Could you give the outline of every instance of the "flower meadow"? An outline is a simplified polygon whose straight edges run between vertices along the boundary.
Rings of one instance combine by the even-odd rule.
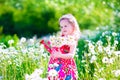
[[[32,39],[27,39],[24,37],[23,37],[16,43],[15,47],[13,44],[16,42],[12,39],[8,40],[9,47],[4,44],[5,43],[0,43],[0,80],[47,80],[47,74],[56,76],[57,75],[56,71],[50,71],[48,74],[47,69],[48,64],[49,56],[50,55],[44,47],[40,42],[41,39],[31,38]],[[108,33],[110,32],[104,31],[106,32],[102,32],[102,33],[99,40],[96,41],[96,42],[90,39],[83,39],[85,43],[85,45],[80,47],[78,43],[78,48],[77,48],[75,57],[74,57],[76,61],[78,72],[78,80],[119,80],[120,78],[120,52],[118,48],[120,43],[120,33],[114,32]],[[83,54],[80,53],[80,51],[82,47],[86,48],[82,50],[82,52]],[[57,66],[57,64],[53,64],[55,65],[50,65],[53,66]],[[82,43],[82,41],[80,42],[79,40],[79,43]],[[81,59],[80,57],[81,55]]]

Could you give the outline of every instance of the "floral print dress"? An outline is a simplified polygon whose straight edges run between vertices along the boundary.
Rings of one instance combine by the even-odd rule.
[[[77,69],[76,64],[73,58],[67,59],[59,58],[55,58],[53,59],[50,55],[50,59],[48,65],[48,80],[77,80]],[[56,43],[56,44],[55,44],[51,46],[55,46],[51,48],[53,49],[51,49],[50,50],[47,46],[47,50],[52,54],[52,50],[54,49],[57,50],[59,49],[60,50],[62,54],[68,54],[70,50],[70,46],[69,45],[71,42],[72,40],[72,44],[73,43],[72,39],[74,38],[69,38],[65,39],[67,40],[66,44],[63,39],[65,38],[60,39],[60,38],[59,38],[56,40],[55,41],[56,42],[57,41],[58,42],[60,43],[60,42],[60,40],[62,40],[62,44],[61,44],[60,45]],[[52,42],[51,40],[51,44],[54,44]],[[68,42],[69,40],[69,44]],[[59,41],[58,41],[57,40],[59,40]]]

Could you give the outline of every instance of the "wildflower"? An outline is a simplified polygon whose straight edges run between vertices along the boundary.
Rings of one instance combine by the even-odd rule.
[[[113,70],[112,72],[114,73],[115,77],[119,77],[120,75],[120,70]]]
[[[97,80],[107,80],[104,78],[100,78]]]
[[[49,64],[49,68],[53,68],[55,66],[53,64]]]
[[[116,39],[114,42],[115,45],[119,43],[118,42]]]
[[[34,44],[34,39],[31,39],[29,40],[31,44]]]
[[[92,62],[96,61],[97,57],[94,55],[93,55],[90,61],[90,63],[94,63]]]
[[[26,38],[22,37],[20,40],[21,44],[22,43],[26,42]]]
[[[103,52],[102,46],[98,46],[98,52]]]
[[[100,68],[98,72],[100,72],[104,70],[104,68]]]
[[[96,44],[98,45],[102,45],[103,42],[99,40],[99,42],[98,40]]]
[[[103,31],[102,36],[105,36],[105,32],[104,33]]]
[[[52,64],[56,67],[60,65],[56,63]]]
[[[51,69],[48,74],[48,76],[52,77],[51,76],[53,77],[58,75],[56,70],[55,69]]]
[[[30,75],[26,74],[25,76],[25,80],[42,80],[42,78],[40,78],[40,76],[43,72],[43,70],[41,69],[35,69],[35,71]]]
[[[47,53],[43,53],[42,56],[45,58],[48,56]]]
[[[28,50],[26,49],[21,49],[22,53],[28,53]]]
[[[12,39],[8,41],[8,45],[9,43],[10,45],[14,43],[14,40]]]
[[[105,56],[102,60],[103,63],[108,63],[109,59],[106,57]]]
[[[112,32],[113,37],[114,36],[117,36],[117,33],[116,32]]]
[[[30,75],[26,74],[25,76],[25,80],[31,80]]]
[[[84,63],[87,61],[83,60],[80,62]]]
[[[93,54],[89,53],[88,52],[88,56],[91,56]]]
[[[41,69],[35,69],[35,71],[33,73],[37,75],[41,75],[43,72],[43,70]]]
[[[113,64],[114,58],[110,58],[109,61],[109,63]]]
[[[120,55],[120,51],[116,51],[113,53],[117,56],[119,56]]]
[[[89,49],[94,49],[94,45],[93,44],[89,42],[88,47],[89,45]]]
[[[112,51],[110,49],[110,45],[108,45],[105,49],[104,47],[104,51],[109,55],[113,54],[112,53]]]

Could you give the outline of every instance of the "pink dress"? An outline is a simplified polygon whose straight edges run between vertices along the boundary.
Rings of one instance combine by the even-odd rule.
[[[53,59],[51,56],[48,64],[48,80],[77,80],[77,69],[76,64],[73,58],[69,59],[57,58]],[[69,53],[70,49],[69,45],[64,45],[60,47],[54,47],[51,49],[47,47],[47,49],[46,47],[44,44],[45,47],[49,52],[50,54],[52,51],[52,49],[58,50],[59,48],[62,54],[66,54]],[[49,74],[53,69],[55,71],[57,75],[52,78],[51,79],[51,75],[50,77]],[[53,75],[55,74],[53,73],[52,73]]]

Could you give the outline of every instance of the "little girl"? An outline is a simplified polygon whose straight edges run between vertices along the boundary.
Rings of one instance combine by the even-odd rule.
[[[45,48],[49,51],[50,55],[50,59],[48,65],[48,80],[77,80],[77,69],[76,64],[74,60],[74,57],[75,53],[78,40],[80,36],[80,32],[78,24],[75,18],[72,14],[65,14],[67,15],[63,15],[59,20],[60,28],[61,28],[61,32],[60,36],[57,37],[57,36],[50,37],[50,39],[48,43],[50,46],[50,47],[42,41],[40,42],[44,44]]]

